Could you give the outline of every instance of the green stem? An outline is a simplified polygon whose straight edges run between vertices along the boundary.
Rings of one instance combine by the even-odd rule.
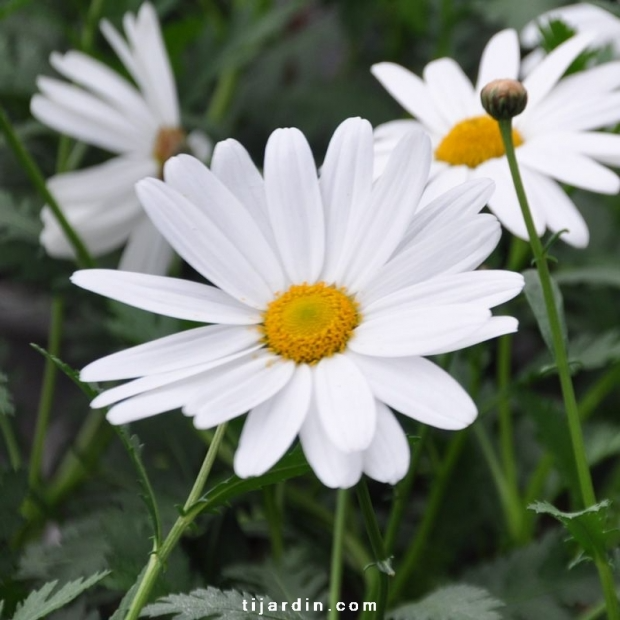
[[[237,79],[237,69],[229,69],[221,74],[207,111],[207,121],[211,124],[216,125],[222,122],[230,103]]]
[[[563,339],[558,309],[555,304],[550,273],[546,255],[536,231],[517,163],[512,136],[512,124],[510,119],[498,121],[514,185],[526,225],[540,280],[551,332],[555,357],[566,411],[570,437],[578,476],[580,495],[585,508],[597,503],[591,476],[587,462],[579,414],[569,366],[567,353]],[[598,558],[596,564],[605,597],[609,620],[620,620],[620,609],[613,585],[613,578],[610,567],[605,560]]]
[[[34,160],[27,151],[14,130],[2,106],[0,106],[0,129],[4,134],[7,141],[17,159],[30,178],[33,184],[54,215],[75,252],[78,265],[83,268],[94,268],[94,262],[81,239],[65,217],[60,206],[48,189],[43,175]]]
[[[217,428],[213,441],[209,447],[205,459],[183,508],[182,513],[175,522],[160,548],[152,553],[150,557],[137,590],[127,614],[124,620],[137,620],[170,554],[183,534],[197,516],[206,506],[197,502],[203,494],[203,490],[217,455],[219,445],[224,435],[226,428],[225,422]]]
[[[283,556],[284,546],[282,530],[282,523],[281,512],[277,501],[276,492],[278,487],[274,485],[263,487],[263,492],[264,506],[270,535],[272,554],[275,561],[279,562]]]
[[[17,471],[21,468],[22,462],[21,453],[11,424],[8,415],[3,412],[0,412],[0,429],[3,434],[9,457],[9,461],[13,470]]]
[[[339,612],[337,606],[340,600],[343,566],[343,546],[346,521],[346,515],[348,500],[348,491],[345,489],[339,489],[337,493],[337,499],[334,526],[330,578],[329,603],[329,620],[337,620],[339,616]]]
[[[400,567],[397,568],[395,579],[391,589],[390,601],[395,602],[403,591],[407,588],[427,543],[429,542],[431,531],[436,522],[438,513],[442,503],[451,475],[467,439],[467,431],[462,431],[455,434],[451,440],[439,470],[431,488],[430,495],[419,527],[412,543],[409,547]]]
[[[44,447],[52,406],[58,368],[51,359],[46,358],[43,378],[42,389],[39,402],[29,467],[29,485],[31,489],[39,488],[42,478],[42,464]],[[59,357],[64,309],[64,300],[59,296],[55,296],[52,301],[50,327],[47,351],[54,357]]]
[[[430,428],[426,425],[421,425],[419,436],[419,440],[413,449],[413,458],[406,477],[400,482],[396,486],[394,490],[393,501],[391,510],[386,530],[385,543],[386,552],[388,556],[393,553],[397,537],[406,507],[409,503],[411,496],[411,491],[417,472],[421,456],[424,443]]]
[[[94,35],[101,13],[103,5],[103,0],[93,0],[90,5],[87,14],[85,27],[83,28],[81,40],[81,49],[85,52],[89,52],[93,46]]]
[[[617,364],[606,372],[585,394],[582,398],[579,404],[579,409],[582,421],[588,419],[603,400],[617,387],[620,382],[620,364]]]
[[[606,602],[604,601],[588,610],[583,614],[578,617],[578,620],[597,620],[603,617],[606,610]]]
[[[394,576],[394,572],[391,566],[390,558],[386,554],[385,547],[372,503],[366,480],[363,477],[356,487],[359,502],[365,526],[371,545],[376,567],[379,571],[379,586],[376,598],[376,607],[375,620],[384,620],[387,604],[389,584],[389,577]]]

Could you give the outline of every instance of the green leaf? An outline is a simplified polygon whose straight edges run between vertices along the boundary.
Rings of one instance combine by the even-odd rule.
[[[554,276],[558,283],[564,285],[572,285],[605,286],[620,287],[620,266],[616,264],[592,266],[568,269],[556,272]]]
[[[157,617],[167,615],[173,615],[173,620],[199,620],[205,618],[224,620],[247,620],[251,618],[262,618],[274,620],[299,620],[305,617],[299,611],[289,610],[286,604],[286,610],[282,610],[282,603],[273,601],[268,597],[256,596],[232,590],[223,591],[210,587],[206,589],[193,590],[190,594],[176,594],[167,596],[148,606],[142,612],[142,616]],[[252,602],[256,607],[252,611]],[[305,603],[299,602],[302,607]],[[262,609],[258,606],[262,603]]]
[[[504,603],[490,595],[488,591],[478,587],[467,585],[454,585],[441,588],[428,595],[419,602],[407,604],[396,609],[387,616],[391,620],[500,620],[501,616],[497,610],[504,607]]]
[[[544,299],[543,292],[537,270],[529,269],[523,272],[525,283],[524,293],[533,312],[546,345],[553,355],[554,351],[551,329]],[[554,299],[559,314],[562,337],[566,348],[568,345],[568,341],[566,325],[564,317],[562,293],[552,277],[551,281]]]
[[[109,571],[97,573],[86,579],[80,579],[66,584],[53,594],[52,593],[59,581],[48,582],[40,589],[31,593],[17,608],[16,612],[12,620],[37,620],[46,616],[66,605],[72,601],[83,592],[107,576]]]
[[[619,533],[618,529],[607,530],[605,523],[607,519],[607,512],[611,503],[608,499],[581,511],[573,512],[562,512],[548,502],[538,501],[531,504],[527,507],[539,514],[546,514],[555,518],[563,524],[583,551],[577,558],[577,562],[586,559],[605,558],[607,553],[607,549],[618,543]]]
[[[142,447],[136,434],[130,437],[125,427],[115,427],[117,433],[126,449],[133,463],[138,474],[138,480],[142,490],[141,496],[147,508],[150,517],[153,530],[154,542],[154,550],[160,547],[162,539],[162,531],[159,510],[153,489],[145,467],[141,457],[141,451]]]
[[[298,447],[282,459],[267,473],[257,477],[243,479],[234,475],[216,485],[198,500],[190,510],[197,508],[203,509],[205,503],[210,510],[228,502],[238,496],[278,482],[306,474],[310,469],[301,451]]]
[[[588,370],[593,370],[607,366],[608,364],[617,362],[620,358],[620,329],[613,329],[598,335],[583,334],[572,340],[570,345],[569,354],[569,360],[571,364],[578,364],[581,369]]]

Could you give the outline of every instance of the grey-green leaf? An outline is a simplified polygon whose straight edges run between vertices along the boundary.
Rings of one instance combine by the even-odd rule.
[[[436,590],[418,602],[404,605],[389,614],[388,619],[393,620],[500,620],[501,616],[498,610],[505,606],[503,602],[493,596],[483,588],[467,585],[451,585]]]

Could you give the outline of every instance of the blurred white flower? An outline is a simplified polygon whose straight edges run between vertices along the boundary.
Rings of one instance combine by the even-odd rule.
[[[61,206],[68,220],[82,238],[92,255],[102,255],[125,245],[120,265],[121,269],[151,273],[165,273],[172,257],[172,249],[145,216],[135,192],[134,183],[147,176],[161,176],[162,165],[171,155],[189,149],[202,158],[208,156],[209,142],[198,134],[187,137],[181,128],[176,88],[155,11],[151,4],[144,3],[136,16],[127,12],[124,17],[125,40],[105,19],[101,24],[101,31],[138,87],[102,63],[78,51],[51,54],[51,65],[73,84],[41,75],[36,81],[41,93],[34,96],[31,103],[32,115],[54,130],[119,155],[101,164],[85,169],[59,174],[49,179],[48,187]],[[74,251],[47,205],[42,212],[44,227],[40,241],[50,256],[61,258],[74,257]]]
[[[573,246],[585,247],[590,239],[587,226],[575,205],[557,182],[605,194],[616,194],[620,189],[620,178],[602,164],[620,166],[620,136],[591,131],[620,121],[620,63],[609,63],[563,78],[566,69],[591,41],[591,36],[583,34],[575,36],[557,48],[536,66],[523,82],[529,95],[526,110],[512,120],[516,152],[538,235],[542,235],[547,228],[554,232],[567,229],[562,239]],[[425,67],[422,79],[401,66],[391,63],[382,63],[372,66],[372,72],[393,97],[418,120],[393,121],[377,127],[375,134],[378,175],[392,149],[403,133],[414,127],[422,127],[431,135],[434,156],[425,201],[468,179],[485,177],[495,180],[496,190],[489,202],[489,207],[507,229],[517,236],[527,240],[527,232],[512,182],[497,123],[483,111],[479,92],[490,81],[503,78],[518,79],[520,63],[519,41],[515,30],[504,30],[491,38],[482,55],[476,86],[472,84],[454,60],[446,58],[433,61]]]
[[[538,47],[541,42],[540,27],[548,26],[551,21],[562,21],[577,33],[590,33],[595,36],[594,42],[598,47],[611,46],[615,56],[620,55],[620,19],[611,13],[598,6],[586,3],[579,3],[554,9],[544,13],[527,24],[521,32],[521,40],[525,49],[537,48],[524,59],[522,70],[525,74],[529,73],[534,66],[544,58],[545,52]]]
[[[150,178],[138,183],[137,192],[152,221],[180,255],[215,286],[164,277],[104,270],[77,271],[71,280],[79,286],[136,307],[169,316],[211,324],[153,341],[93,362],[80,373],[84,381],[134,380],[101,393],[92,403],[93,408],[113,405],[107,415],[112,424],[122,424],[181,407],[198,428],[209,428],[250,410],[235,457],[235,472],[242,477],[262,474],[280,459],[298,435],[309,463],[323,483],[333,488],[355,485],[363,472],[380,481],[394,483],[405,475],[409,462],[409,444],[390,407],[421,422],[444,429],[460,429],[472,423],[478,411],[467,393],[449,374],[421,356],[456,350],[516,330],[518,322],[510,316],[493,317],[489,309],[517,295],[524,285],[521,275],[504,271],[473,271],[495,247],[502,231],[494,215],[479,213],[494,188],[489,180],[473,181],[440,197],[420,213],[415,213],[428,175],[431,156],[429,140],[422,132],[411,132],[398,143],[379,180],[372,184],[373,140],[369,122],[351,118],[336,129],[319,178],[308,143],[298,129],[276,129],[267,143],[263,178],[241,145],[230,139],[215,147],[211,171],[189,155],[175,156],[164,165],[164,182]]]

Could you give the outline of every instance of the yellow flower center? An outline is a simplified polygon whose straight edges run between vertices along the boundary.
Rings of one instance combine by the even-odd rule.
[[[186,134],[182,129],[174,127],[162,127],[155,140],[153,151],[153,156],[158,163],[160,168],[158,177],[163,178],[162,172],[164,163],[171,157],[180,153],[187,151]]]
[[[504,156],[505,151],[501,137],[498,122],[489,116],[485,115],[470,118],[457,123],[443,139],[435,151],[436,159],[452,165],[465,165],[471,168],[475,168],[487,160]],[[520,133],[513,128],[512,135],[515,147],[522,145],[524,141]]]
[[[287,291],[276,298],[269,304],[263,316],[262,330],[266,346],[276,354],[299,363],[313,364],[324,358],[343,351],[353,331],[360,321],[358,305],[353,298],[347,295],[345,290],[321,282],[312,285],[304,284],[291,286]]]

